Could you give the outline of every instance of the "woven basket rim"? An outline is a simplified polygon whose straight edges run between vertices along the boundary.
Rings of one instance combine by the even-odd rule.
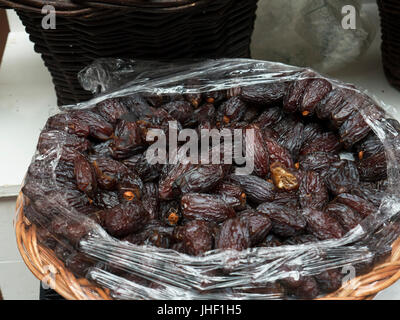
[[[55,267],[56,273],[54,278],[55,284],[54,290],[66,299],[73,300],[113,300],[109,289],[101,288],[85,278],[76,278],[55,255],[53,251],[37,242],[36,226],[30,223],[23,213],[23,208],[24,202],[29,200],[20,192],[16,204],[16,212],[15,229],[18,249],[25,263],[31,272],[41,281],[47,277],[49,272],[46,266],[51,265]],[[380,292],[393,284],[400,279],[400,236],[392,245],[392,251],[391,256],[381,263],[373,268],[371,272],[355,278],[349,281],[336,291],[315,300],[371,300]]]
[[[0,0],[0,6],[17,10],[21,10],[33,12],[41,12],[44,5],[52,5],[56,10],[56,14],[71,16],[85,14],[100,10],[109,9],[119,10],[140,9],[148,11],[160,12],[165,11],[170,12],[193,8],[202,7],[212,1],[210,0],[171,0],[167,1],[161,0],[92,0],[94,1],[76,0],[73,1],[69,0]]]
[[[90,5],[95,3],[99,5],[103,4],[106,5],[112,5],[124,7],[128,7],[135,6],[133,7],[160,8],[178,7],[190,5],[195,5],[199,2],[205,2],[201,0],[167,0],[169,1],[163,0],[88,0],[90,1],[82,0],[74,0],[78,3],[82,2],[82,4],[86,3]],[[69,0],[63,0],[66,1],[71,1]],[[34,0],[37,1],[39,0]]]

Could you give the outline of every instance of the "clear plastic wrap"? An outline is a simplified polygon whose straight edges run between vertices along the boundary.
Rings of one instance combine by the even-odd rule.
[[[385,106],[353,86],[326,78],[311,70],[270,62],[242,59],[225,59],[175,64],[167,64],[141,61],[99,60],[82,71],[79,77],[85,89],[102,93],[92,100],[71,106],[64,106],[62,111],[49,119],[39,139],[37,151],[29,168],[22,191],[25,197],[24,216],[38,227],[38,240],[51,249],[54,253],[76,277],[86,277],[101,287],[109,289],[114,299],[242,299],[315,298],[340,288],[349,268],[357,275],[365,273],[390,254],[392,242],[400,236],[399,212],[400,202],[398,185],[400,148],[399,139],[400,125],[383,111]],[[210,250],[193,253],[193,248],[203,240],[204,232],[197,238],[179,235],[185,225],[193,220],[183,199],[187,194],[179,183],[179,195],[162,191],[160,186],[180,164],[168,164],[150,168],[137,160],[150,144],[135,144],[137,135],[129,135],[147,120],[160,129],[161,118],[154,116],[158,109],[169,120],[179,119],[184,127],[197,127],[200,122],[189,117],[202,114],[203,102],[214,105],[222,121],[216,127],[246,127],[255,123],[257,128],[262,127],[265,139],[275,140],[290,152],[289,165],[279,167],[294,175],[297,185],[296,191],[281,190],[274,174],[257,172],[250,175],[273,186],[271,199],[261,201],[243,186],[244,176],[233,176],[231,167],[210,187],[188,193],[215,196],[217,186],[224,180],[240,187],[247,195],[247,207],[227,208],[228,200],[219,194],[217,203],[221,208],[205,218],[212,242]],[[340,147],[334,147],[335,159],[321,171],[303,168],[307,149],[320,145],[319,138],[334,135]],[[304,198],[303,182],[309,170],[320,175],[328,195],[321,206]],[[307,128],[313,128],[312,122],[318,121],[321,132],[307,135],[302,131],[300,149],[292,148],[285,139],[301,139],[281,132],[276,126],[289,118]],[[251,229],[244,210],[251,210],[268,217],[272,226],[263,237],[250,245]],[[318,230],[327,215],[328,205],[345,207],[360,219],[348,229],[346,218],[329,218],[341,236],[331,230]],[[296,231],[283,234],[285,223],[267,212],[272,205],[288,208],[305,222]],[[178,226],[165,218],[162,207],[152,211],[152,200],[160,199],[168,205],[177,200],[175,211],[184,211]],[[234,120],[235,112],[229,113],[221,104],[228,99],[239,100],[255,113],[252,117],[243,113]],[[234,243],[240,236],[246,244],[238,251],[219,244],[223,241],[222,228],[237,232],[230,235]],[[285,110],[281,118],[261,126],[261,112],[274,109]],[[340,184],[343,174],[345,183],[350,169],[357,168],[356,181],[351,185]],[[189,111],[182,112],[166,106],[169,102],[190,104]],[[148,183],[159,188],[157,193],[143,193]],[[335,166],[345,165],[350,167],[336,175]],[[381,160],[372,158],[384,154],[384,171]],[[272,134],[275,130],[282,133],[283,140]],[[334,106],[339,109],[327,117],[324,113],[332,111]],[[372,151],[363,146],[372,140]],[[222,224],[235,220],[230,229]],[[124,135],[130,137],[116,147]],[[178,179],[188,171],[183,170],[177,175]],[[129,224],[129,231],[120,228]],[[170,187],[176,188],[176,178]],[[269,149],[268,158],[275,153]],[[221,219],[221,214],[226,211],[227,216]]]

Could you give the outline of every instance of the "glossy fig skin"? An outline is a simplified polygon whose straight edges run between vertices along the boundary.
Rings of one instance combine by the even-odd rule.
[[[339,222],[326,213],[322,211],[311,209],[306,209],[303,211],[303,215],[306,221],[307,225],[307,230],[313,235],[317,237],[321,240],[336,239],[342,238],[344,235],[344,231]]]
[[[216,249],[233,250],[241,251],[250,247],[251,243],[250,234],[249,229],[247,223],[239,218],[231,218],[222,223],[219,234],[217,235],[216,242]]]
[[[213,222],[222,222],[229,218],[235,217],[236,215],[235,210],[226,203],[221,197],[213,195],[194,193],[189,193],[182,196],[181,201],[181,205],[182,211],[184,218],[191,220],[195,219],[199,220],[203,220]]]
[[[149,221],[149,216],[148,212],[144,209],[141,203],[137,202],[132,202],[121,205],[119,205],[107,210],[106,214],[105,223],[105,227],[108,232],[112,235],[118,237],[123,237],[128,235],[142,230]]]
[[[374,133],[370,133],[367,137],[358,143],[354,146],[355,152],[354,151],[358,170],[360,175],[360,179],[364,181],[368,181],[372,182],[381,180],[386,179],[387,175],[387,162],[385,150],[384,146],[382,142]]]
[[[160,177],[162,168],[161,164],[151,164],[146,158],[145,154],[138,154],[126,159],[125,158],[122,162],[125,166],[139,175],[143,182],[151,182],[156,180]]]
[[[252,145],[253,149],[251,153],[254,163],[254,174],[258,176],[263,177],[267,176],[269,172],[269,158],[268,149],[266,145],[264,139],[263,132],[257,125],[253,124],[245,127],[246,133],[244,138],[246,147],[246,153],[248,149],[248,145]],[[251,130],[254,134],[253,138],[250,134],[248,134],[247,130]]]
[[[281,108],[279,107],[271,107],[273,108],[269,108],[261,113],[255,122],[256,122],[259,127],[264,130],[266,128],[270,127],[274,124],[278,123],[279,122],[283,119],[284,115]]]
[[[241,185],[228,181],[223,181],[217,185],[213,190],[216,194],[220,195],[223,200],[229,204],[236,210],[245,210],[247,201],[247,196],[243,189],[239,186]]]
[[[289,151],[292,157],[293,161],[297,161],[299,154],[303,144],[303,137],[305,125],[300,121],[296,118],[292,117],[287,117],[282,120],[271,128],[278,133],[278,142],[285,148]]]
[[[258,105],[267,105],[278,102],[283,100],[288,84],[284,82],[278,82],[274,83],[266,84],[261,84],[253,86],[243,87],[239,96],[241,100],[251,104]]]
[[[49,226],[49,231],[56,236],[65,238],[74,246],[78,246],[80,240],[87,236],[88,232],[90,231],[90,227],[82,221],[75,221],[71,219],[66,219],[66,217],[59,216],[53,220]]]
[[[142,198],[142,202],[143,206],[145,209],[149,214],[150,221],[151,220],[155,220],[159,218],[159,213],[160,203],[159,199],[158,186],[156,183],[148,182],[143,185]]]
[[[318,122],[306,122],[304,126],[303,134],[302,139],[303,137],[303,144],[314,140],[319,136],[325,132],[325,126],[324,126]]]
[[[248,175],[249,176],[243,175],[244,176],[236,175],[231,175],[230,178],[231,180],[240,185],[246,194],[247,198],[256,203],[260,203],[273,201],[275,197],[275,188],[273,183],[256,176]]]
[[[91,111],[78,110],[72,112],[69,114],[71,118],[72,122],[68,126],[70,130],[74,131],[77,125],[80,125],[84,127],[88,126],[88,135],[94,138],[102,141],[110,139],[111,136],[114,130],[113,126],[109,123],[103,118],[99,115]]]
[[[387,178],[387,164],[385,152],[381,152],[367,158],[365,157],[358,161],[357,166],[358,171],[360,176],[360,179],[364,181],[378,181]]]
[[[374,214],[377,210],[377,209],[371,202],[353,194],[344,193],[339,195],[335,198],[335,201],[346,205],[351,208],[356,212],[363,218],[365,218],[372,214]]]
[[[322,173],[326,172],[330,168],[332,163],[337,162],[341,159],[338,154],[329,152],[324,152],[318,151],[320,152],[308,153],[306,155],[300,156],[298,164],[299,164],[299,168],[305,171],[316,171]]]
[[[291,156],[289,151],[284,147],[279,144],[277,140],[267,135],[265,137],[265,143],[268,151],[269,159],[269,163],[271,164],[277,162],[281,163],[288,168],[293,168],[294,166],[293,160]]]
[[[290,113],[294,113],[298,111],[300,107],[307,87],[312,81],[311,79],[303,79],[301,80],[293,81],[285,95],[283,102],[283,108],[285,112]]]
[[[330,82],[326,80],[321,78],[322,79],[315,79],[310,82],[305,89],[303,94],[302,101],[299,107],[299,110],[303,116],[312,116],[315,112],[316,105],[332,90],[332,86]]]
[[[198,193],[203,193],[208,191],[211,189],[224,179],[225,175],[224,168],[220,165],[214,165],[199,165],[184,173],[177,178],[174,183],[174,188],[179,189],[181,194],[197,192]]]
[[[370,121],[379,120],[382,118],[384,113],[382,109],[370,101],[366,101],[366,105],[362,107],[362,112],[357,110],[341,125],[338,131],[345,148],[349,148],[369,135],[372,129],[366,122],[365,117],[368,117]]]
[[[320,210],[324,208],[329,201],[329,194],[322,177],[317,173],[313,171],[307,171],[304,175],[301,181],[299,189],[299,197],[302,208],[311,208]]]
[[[355,158],[360,160],[363,159],[368,158],[375,155],[385,151],[384,146],[381,140],[374,133],[370,133],[367,137],[358,143],[354,146],[356,155],[355,154]]]
[[[63,113],[57,114],[49,118],[46,124],[45,128],[49,130],[58,130],[66,132],[83,138],[92,137],[99,140],[108,140],[111,136],[114,130],[112,125],[106,121],[99,115],[89,110],[77,110],[67,113]]]
[[[326,173],[325,178],[326,185],[333,194],[338,195],[342,193],[347,193],[359,185],[360,179],[359,173],[357,169],[356,165],[353,161],[345,160],[341,160],[338,162],[331,163],[331,166]]]
[[[161,199],[166,200],[170,200],[176,198],[176,192],[175,183],[178,178],[182,175],[194,168],[194,165],[190,164],[184,164],[179,162],[176,164],[172,164],[164,167],[164,171],[161,176],[159,180],[159,194]]]
[[[183,244],[184,250],[186,253],[194,256],[198,256],[204,253],[213,249],[214,245],[214,240],[211,228],[211,226],[208,222],[204,221],[196,220],[187,222],[184,226],[179,227],[179,234],[180,240]]]
[[[111,124],[115,125],[117,122],[123,115],[128,113],[129,111],[121,99],[107,99],[97,104],[95,108],[96,112],[102,116],[105,120]]]
[[[58,130],[45,130],[41,132],[39,138],[37,148],[40,153],[44,155],[58,148],[62,147],[70,152],[76,151],[81,152],[85,152],[91,147],[91,143],[86,138],[82,137],[62,131]]]
[[[141,135],[140,129],[136,122],[131,122],[123,120],[120,120],[117,125],[115,131],[112,142],[110,146],[112,153],[113,158],[118,159],[125,159],[141,150],[143,146],[144,142]]]
[[[248,227],[250,236],[251,246],[255,246],[262,242],[270,231],[272,227],[272,223],[268,216],[260,213],[254,210],[245,210],[240,213],[240,219],[248,223]]]
[[[362,221],[362,217],[358,213],[353,211],[350,207],[344,204],[336,202],[332,202],[326,206],[324,211],[333,218],[339,222],[342,227],[346,232],[352,229],[358,225]]]
[[[300,155],[303,156],[317,152],[337,153],[341,149],[341,144],[338,137],[335,133],[331,132],[323,132],[316,136],[314,140],[305,141],[302,145],[300,151]]]
[[[288,237],[293,236],[303,231],[306,226],[306,222],[303,216],[292,210],[284,206],[271,203],[263,203],[257,207],[256,211],[267,216],[271,220],[272,224],[272,230],[276,235],[284,237]]]
[[[190,119],[194,110],[193,109],[192,105],[188,102],[184,101],[174,101],[169,103],[162,106],[162,108],[168,112],[172,117],[182,123],[184,123]]]
[[[92,196],[96,193],[97,183],[95,175],[94,170],[87,159],[81,155],[75,159],[74,168],[74,173],[78,189],[85,193],[89,196]]]
[[[322,120],[331,119],[334,114],[343,107],[348,104],[355,92],[354,90],[338,87],[329,92],[325,97],[318,102],[315,109],[317,117]]]
[[[121,163],[112,159],[104,158],[99,158],[92,162],[95,173],[98,185],[103,189],[111,191],[117,190],[123,195],[127,192],[132,193],[132,196],[140,200],[143,187],[143,183],[138,175],[130,170],[125,166]]]
[[[351,193],[359,197],[372,203],[375,207],[379,208],[380,205],[384,196],[384,191],[379,189],[378,188],[378,187],[369,183],[362,183],[364,184],[360,184],[357,188],[353,189]]]
[[[243,118],[245,114],[247,109],[247,105],[238,97],[232,97],[225,102],[220,106],[220,110],[218,111],[219,115],[217,119],[219,121],[223,124],[226,125],[239,122]]]
[[[193,126],[201,124],[202,122],[209,121],[209,122],[214,124],[216,121],[216,109],[214,105],[210,103],[205,103],[193,111],[193,112],[190,116],[183,124],[185,126],[193,127]]]
[[[173,237],[173,228],[164,225],[156,220],[151,220],[141,231],[132,233],[122,238],[123,241],[127,241],[134,244],[139,245],[149,244],[158,247],[167,249],[171,247],[174,242]]]
[[[98,158],[91,163],[95,171],[97,182],[100,187],[106,190],[115,190],[117,186],[118,181],[122,174],[126,172],[126,167],[119,162],[112,159],[106,158]]]
[[[299,198],[299,194],[297,190],[291,191],[278,190],[275,194],[274,199],[271,203],[279,205],[283,205],[293,210],[297,210],[301,208]]]
[[[94,198],[93,200],[95,205],[100,208],[105,209],[110,209],[120,204],[120,197],[118,192],[114,191],[110,191],[102,190],[102,191],[97,193]]]

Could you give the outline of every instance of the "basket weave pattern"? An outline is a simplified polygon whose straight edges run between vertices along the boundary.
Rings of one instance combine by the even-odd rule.
[[[65,0],[54,3],[56,7],[56,29],[42,29],[43,15],[40,11],[44,1],[34,0],[0,0],[0,6],[7,6],[15,9],[35,45],[35,51],[41,54],[45,64],[52,76],[55,87],[59,105],[70,104],[90,99],[91,94],[81,88],[77,78],[77,73],[97,58],[108,57],[166,60],[181,58],[195,58],[250,57],[250,41],[254,26],[255,14],[258,0],[221,0],[217,1],[207,0],[188,1],[182,0],[175,3],[189,3],[174,7],[154,1],[153,7],[146,6],[143,1],[133,0],[114,0],[109,3],[97,2],[86,2],[84,7]]]
[[[377,0],[378,3],[381,21],[382,43],[381,50],[382,48],[382,58],[385,75],[390,83],[396,88],[400,90],[400,3],[396,0]]]
[[[24,261],[33,274],[40,280],[48,278],[49,270],[45,267],[50,265],[54,267],[56,272],[53,280],[55,285],[54,290],[67,299],[88,300],[112,300],[109,289],[103,289],[83,278],[76,278],[55,255],[53,251],[38,242],[36,234],[36,226],[30,223],[23,214],[23,209],[24,197],[21,192],[17,200],[15,228],[18,248]],[[376,266],[371,272],[353,279],[348,282],[335,292],[318,299],[319,300],[369,300],[374,298],[376,294],[393,284],[400,278],[400,238],[392,244],[392,254],[381,264]]]

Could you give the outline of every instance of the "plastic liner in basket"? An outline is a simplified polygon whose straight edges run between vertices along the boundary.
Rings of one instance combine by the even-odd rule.
[[[242,299],[315,298],[337,290],[347,278],[368,272],[390,254],[392,242],[400,235],[399,214],[399,123],[385,112],[385,106],[354,86],[328,79],[311,70],[270,62],[240,59],[225,59],[179,64],[150,63],[143,61],[99,60],[81,72],[80,79],[87,90],[106,92],[87,102],[65,107],[59,113],[49,118],[40,136],[36,153],[28,170],[22,191],[25,197],[24,216],[37,227],[38,240],[55,254],[76,277],[86,277],[101,287],[110,289],[114,299]],[[165,163],[152,163],[161,153],[148,154],[149,149],[162,140],[162,132],[181,134],[185,128],[188,135],[207,129],[241,129],[239,155],[254,162],[253,171],[243,174],[244,165],[235,158],[230,164],[215,144],[207,151],[210,156],[217,149],[220,163],[206,163],[203,156],[197,164],[186,161],[185,141],[180,142]],[[171,139],[166,154],[174,150]]]

